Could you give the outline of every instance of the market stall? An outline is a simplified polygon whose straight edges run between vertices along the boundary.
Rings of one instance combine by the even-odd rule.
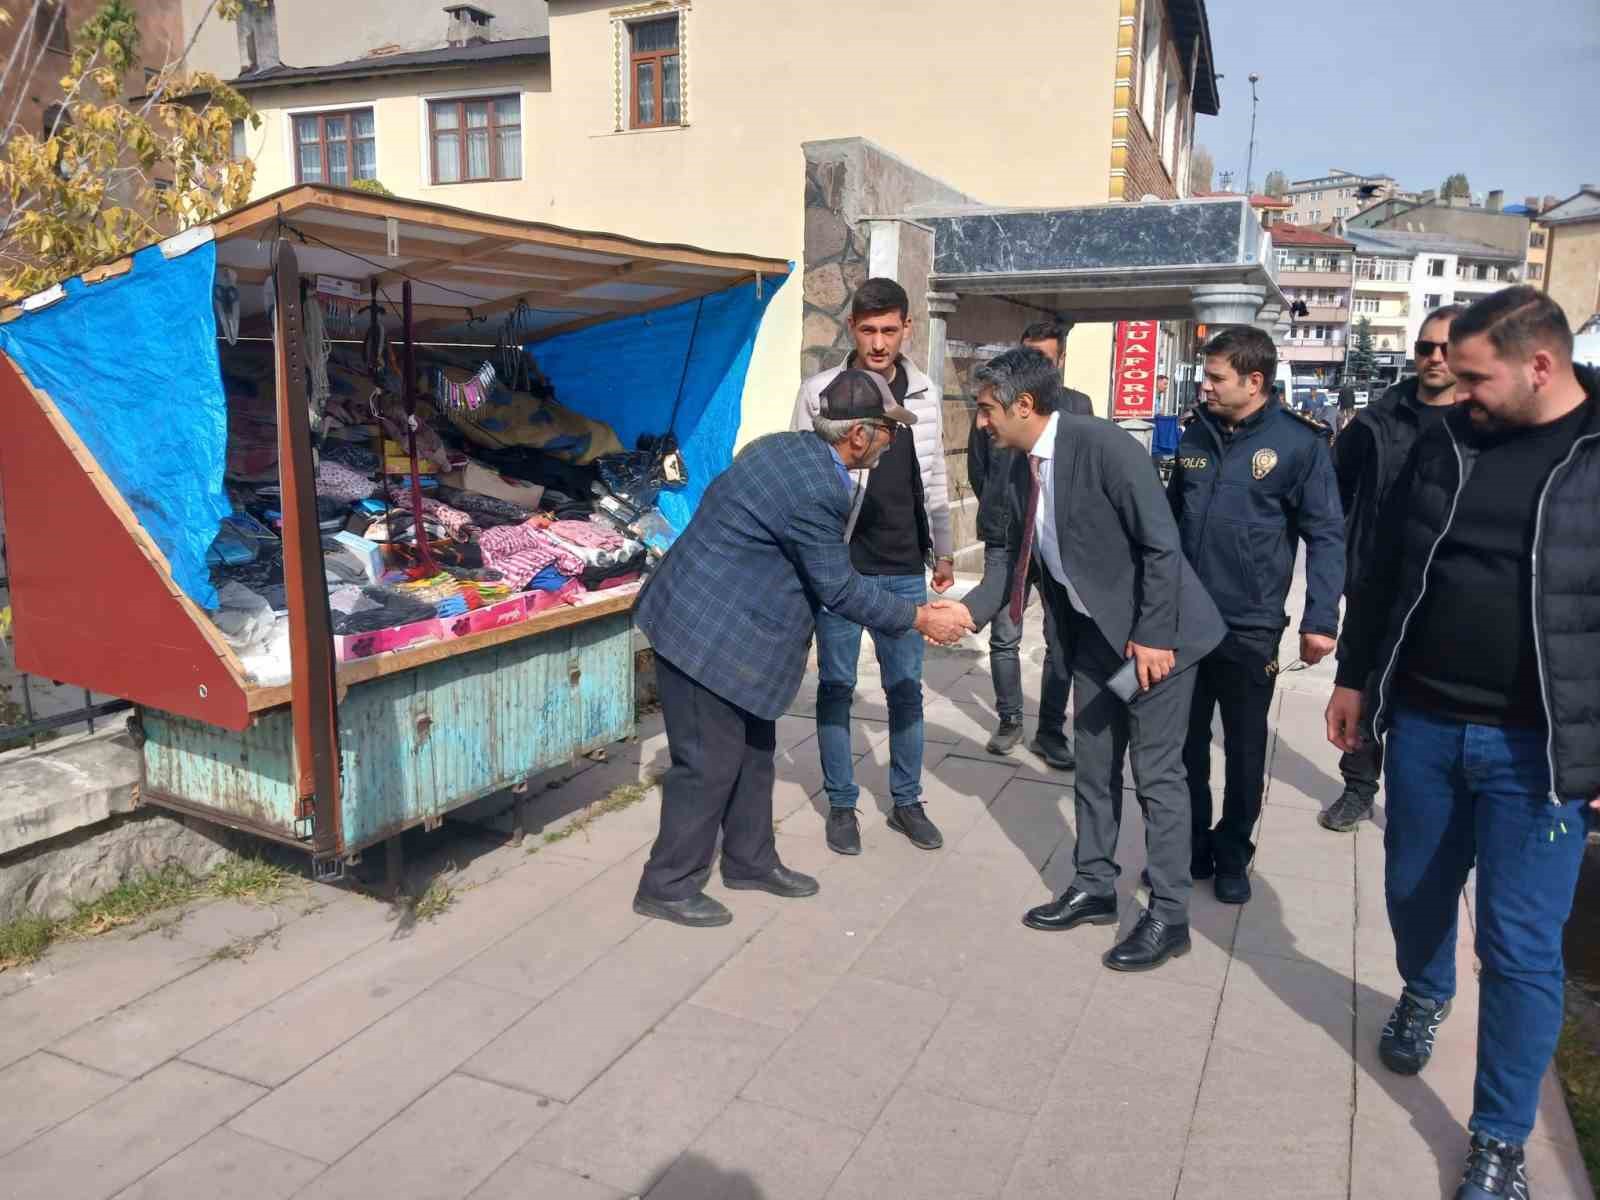
[[[57,286],[0,314],[0,407],[7,433],[0,443],[18,665],[26,671],[135,701],[144,754],[143,799],[304,848],[326,872],[374,844],[631,732],[633,720],[632,604],[642,580],[732,454],[749,355],[766,306],[790,269],[784,261],[585,233],[333,188],[299,186]]]

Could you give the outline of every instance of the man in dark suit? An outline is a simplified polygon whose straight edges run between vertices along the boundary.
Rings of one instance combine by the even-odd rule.
[[[661,825],[634,902],[636,912],[686,925],[711,926],[730,922],[730,910],[703,892],[721,829],[723,879],[728,887],[799,898],[817,893],[817,880],[784,867],[777,858],[772,819],[776,719],[794,699],[802,679],[819,607],[893,636],[915,630],[934,642],[953,643],[971,626],[965,607],[939,602],[918,606],[874,585],[852,570],[844,529],[851,505],[851,470],[868,469],[917,417],[895,402],[886,384],[870,371],[846,370],[824,390],[814,431],[772,434],[750,444],[706,492],[694,517],[643,590],[635,619],[654,647],[671,763],[664,780]]]
[[[1007,483],[1017,452],[994,446],[988,431],[978,428],[975,417],[968,439],[968,480],[979,499],[977,532],[984,545],[984,572],[1006,570],[1008,513]],[[1008,755],[1024,735],[1021,656],[1022,624],[1011,622],[1008,610],[1002,609],[990,627],[990,663],[999,724],[985,747],[990,754]],[[1036,735],[1028,747],[1054,769],[1068,772],[1075,767],[1072,751],[1065,731],[1070,689],[1070,647],[1059,646],[1059,634],[1046,610],[1044,628],[1047,655],[1043,667]],[[1064,364],[1067,325],[1051,320],[1032,323],[1022,333],[1021,344],[1039,351],[1060,370]],[[1083,393],[1063,386],[1058,407],[1067,412],[1093,416],[1091,400]]]
[[[1181,551],[1178,530],[1154,467],[1141,444],[1109,422],[1057,411],[1059,373],[1041,354],[1024,348],[1006,352],[977,370],[979,423],[1002,445],[1021,451],[1011,483],[1010,569],[1004,577],[990,571],[966,602],[976,625],[987,624],[1007,603],[1016,618],[1036,554],[1041,595],[1071,645],[1077,755],[1075,879],[1058,901],[1030,910],[1023,923],[1046,932],[1117,922],[1116,881],[1124,754],[1131,750],[1140,805],[1144,813],[1151,903],[1131,934],[1104,956],[1106,966],[1121,971],[1149,970],[1189,950],[1190,812],[1182,753],[1196,662],[1219,643],[1226,627]],[[1126,660],[1133,680],[1126,703],[1111,689]]]

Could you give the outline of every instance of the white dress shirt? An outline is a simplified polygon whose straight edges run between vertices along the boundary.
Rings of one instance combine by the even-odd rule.
[[[1037,466],[1040,482],[1039,502],[1034,523],[1033,550],[1044,568],[1065,590],[1072,607],[1083,616],[1091,616],[1064,570],[1056,527],[1056,507],[1054,499],[1054,480],[1053,461],[1059,424],[1059,412],[1053,413],[1030,453],[1030,459],[1040,460]]]

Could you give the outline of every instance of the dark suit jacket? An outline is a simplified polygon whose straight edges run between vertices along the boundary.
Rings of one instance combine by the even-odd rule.
[[[752,442],[708,488],[691,521],[646,584],[634,618],[659,654],[704,687],[758,717],[775,720],[796,697],[804,672],[818,607],[869,628],[900,635],[914,626],[916,606],[875,586],[852,569],[844,530],[851,499],[828,446],[813,432],[771,434]]]
[[[1221,616],[1182,552],[1177,527],[1154,466],[1142,445],[1112,422],[1063,412],[1060,416],[1053,464],[1057,530],[1063,566],[1104,639],[1119,655],[1129,640],[1151,647],[1176,650],[1178,670],[1194,663],[1218,644],[1226,632]],[[1012,513],[1007,541],[1012,561],[1004,578],[990,572],[966,599],[969,610],[979,627],[993,619],[1007,602],[1018,559],[1029,486],[1026,456],[1018,453],[1008,488]]]

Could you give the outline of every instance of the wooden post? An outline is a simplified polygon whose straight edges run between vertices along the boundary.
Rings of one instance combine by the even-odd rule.
[[[290,634],[291,700],[295,750],[297,821],[312,821],[311,840],[317,859],[335,858],[342,848],[339,753],[330,619],[322,545],[318,519],[304,356],[301,281],[294,250],[281,238],[276,245],[275,365],[284,570]]]

